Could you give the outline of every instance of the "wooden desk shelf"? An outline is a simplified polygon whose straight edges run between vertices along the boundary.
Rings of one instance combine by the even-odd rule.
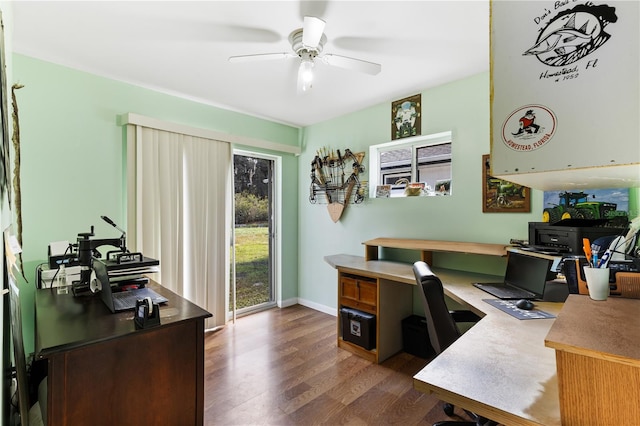
[[[444,252],[474,254],[496,256],[506,256],[507,252],[506,250],[507,246],[502,244],[494,244],[467,242],[461,242],[430,240],[391,238],[378,238],[363,242],[365,246],[365,260],[378,260],[380,247],[416,250],[421,252],[421,259],[431,265],[433,252]]]

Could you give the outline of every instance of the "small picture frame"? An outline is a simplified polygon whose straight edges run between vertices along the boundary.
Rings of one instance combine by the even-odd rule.
[[[435,195],[451,195],[451,179],[447,179],[443,180],[437,180],[435,183]]]
[[[391,185],[378,185],[376,188],[376,198],[389,198],[391,189]]]
[[[407,137],[416,136],[421,134],[421,94],[417,94],[409,97],[392,102],[391,109],[391,139],[393,140]]]
[[[486,213],[500,212],[505,213],[517,213],[522,212],[526,213],[530,212],[531,207],[530,202],[530,188],[507,181],[496,178],[490,175],[490,155],[486,154],[482,156],[483,186],[483,212]]]

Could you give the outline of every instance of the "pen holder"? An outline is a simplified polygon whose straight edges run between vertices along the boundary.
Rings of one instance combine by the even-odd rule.
[[[145,299],[137,300],[134,315],[134,323],[136,329],[144,329],[154,327],[160,325],[160,318],[159,305],[152,302],[150,297]]]
[[[600,268],[584,267],[584,272],[590,298],[594,300],[606,300],[609,295],[610,290],[609,281],[609,275],[610,273],[609,268]]]

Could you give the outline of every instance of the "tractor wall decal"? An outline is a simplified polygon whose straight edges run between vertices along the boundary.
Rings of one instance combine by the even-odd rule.
[[[615,227],[625,227],[630,223],[627,211],[617,210],[617,203],[591,200],[586,192],[569,192],[567,191],[558,193],[559,203],[550,207],[544,208],[542,218],[543,222],[547,222],[552,224],[561,220],[570,219],[608,219],[607,225]],[[591,199],[595,198],[595,195],[591,195]]]

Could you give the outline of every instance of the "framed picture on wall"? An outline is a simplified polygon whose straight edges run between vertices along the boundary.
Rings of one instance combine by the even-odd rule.
[[[490,176],[490,155],[486,154],[482,156],[483,184],[483,213],[502,212],[530,212],[530,188]]]
[[[552,224],[564,219],[608,219],[608,225],[613,227],[624,228],[628,226],[630,214],[629,207],[629,188],[593,188],[577,190],[559,190],[543,191],[543,202],[542,221]],[[571,205],[571,209],[564,207]]]
[[[438,195],[451,195],[451,179],[445,179],[443,180],[436,180],[435,185],[435,194]]]
[[[390,197],[391,185],[378,185],[376,188],[376,198],[388,198]]]
[[[416,136],[421,134],[421,93],[413,96],[398,100],[392,102],[391,113],[391,140],[407,137]]]

